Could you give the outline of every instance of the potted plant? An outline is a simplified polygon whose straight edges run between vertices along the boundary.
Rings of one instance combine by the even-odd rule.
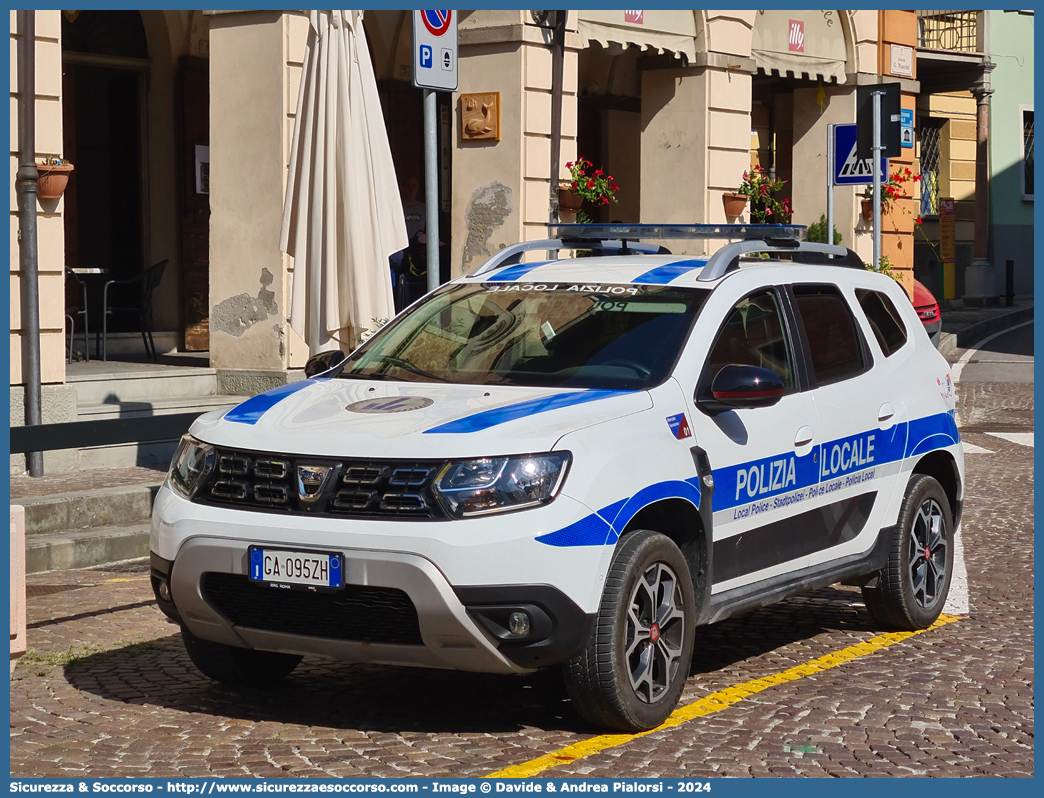
[[[741,216],[745,210],[748,199],[747,195],[739,193],[729,192],[723,192],[722,197],[726,217],[733,218]]]
[[[69,161],[60,157],[49,157],[37,165],[39,176],[38,180],[37,195],[39,199],[57,199],[62,196],[67,186],[70,174],[74,168],[73,164]]]
[[[566,210],[576,211],[578,223],[590,223],[594,220],[581,209],[585,201],[597,205],[604,205],[619,202],[615,195],[619,188],[612,175],[606,175],[602,169],[594,169],[591,162],[583,158],[579,158],[574,162],[569,162],[565,165],[570,171],[571,179],[569,183],[561,185],[559,189],[559,206]]]
[[[913,174],[909,167],[899,167],[889,175],[888,180],[881,184],[881,209],[882,215],[890,214],[894,201],[909,197],[906,184],[919,182],[922,176],[918,174]],[[868,185],[864,191],[861,203],[861,210],[864,221],[871,222],[873,218],[873,190],[872,185]],[[910,213],[905,208],[903,212]]]
[[[774,195],[787,183],[783,180],[773,180],[760,165],[755,165],[748,171],[743,173],[743,179],[737,194],[750,199],[751,207],[751,220],[760,223],[768,222],[782,224],[789,222],[793,212],[789,199],[778,200]],[[730,216],[728,205],[725,213]],[[722,195],[724,200],[729,195]]]

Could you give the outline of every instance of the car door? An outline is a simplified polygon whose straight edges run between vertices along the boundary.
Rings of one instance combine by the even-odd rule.
[[[871,351],[862,325],[857,319],[855,294],[833,282],[795,282],[789,290],[797,318],[797,326],[808,353],[808,367],[821,438],[817,445],[819,479],[817,501],[820,511],[814,520],[821,526],[820,548],[811,553],[809,565],[813,566],[870,550],[884,521],[905,444],[905,406],[901,397],[902,386],[884,357]]]
[[[817,424],[815,406],[800,374],[792,322],[784,311],[784,294],[775,286],[778,271],[767,266],[733,275],[715,290],[702,310],[689,349],[675,373],[689,397],[696,441],[711,466],[714,481],[712,547],[709,555],[713,602],[734,591],[742,591],[754,583],[804,568],[809,556],[807,540],[789,521],[799,510],[804,492],[818,477],[813,457]],[[707,401],[714,376],[726,365],[749,365],[772,369],[782,377],[787,390],[773,406],[709,411]]]

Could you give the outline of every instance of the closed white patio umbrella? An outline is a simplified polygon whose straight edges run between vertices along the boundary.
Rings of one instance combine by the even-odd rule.
[[[295,122],[280,243],[281,249],[295,258],[290,315],[290,326],[307,341],[310,354],[337,348],[347,351],[358,345],[359,335],[374,328],[373,320],[390,319],[394,311],[388,256],[406,247],[408,239],[385,126],[360,11],[312,11]]]

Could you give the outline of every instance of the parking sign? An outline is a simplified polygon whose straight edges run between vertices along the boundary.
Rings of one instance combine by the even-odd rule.
[[[414,10],[412,20],[414,52],[413,63],[413,85],[417,87],[454,92],[458,86],[457,69],[457,12],[452,10]]]
[[[834,163],[833,186],[871,184],[873,180],[871,164],[871,158],[859,159],[856,153],[857,125],[853,124],[834,125]],[[888,178],[888,159],[881,159],[881,182],[886,182]]]

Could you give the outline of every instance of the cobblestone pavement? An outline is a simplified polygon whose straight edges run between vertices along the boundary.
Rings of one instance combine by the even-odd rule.
[[[11,773],[16,776],[473,776],[525,762],[593,735],[572,713],[557,671],[510,677],[331,663],[308,659],[279,688],[269,691],[223,688],[208,681],[191,667],[176,630],[154,606],[143,561],[105,569],[43,573],[29,577],[29,654],[19,663],[11,683]],[[967,618],[818,674],[765,690],[718,712],[554,768],[558,776],[1033,776],[1033,450],[987,434],[993,428],[1032,430],[1032,385],[971,385],[960,394],[967,441],[991,452],[968,456],[963,534],[972,608]],[[855,590],[838,586],[701,629],[684,703],[733,685],[769,675],[873,637],[876,631]]]

